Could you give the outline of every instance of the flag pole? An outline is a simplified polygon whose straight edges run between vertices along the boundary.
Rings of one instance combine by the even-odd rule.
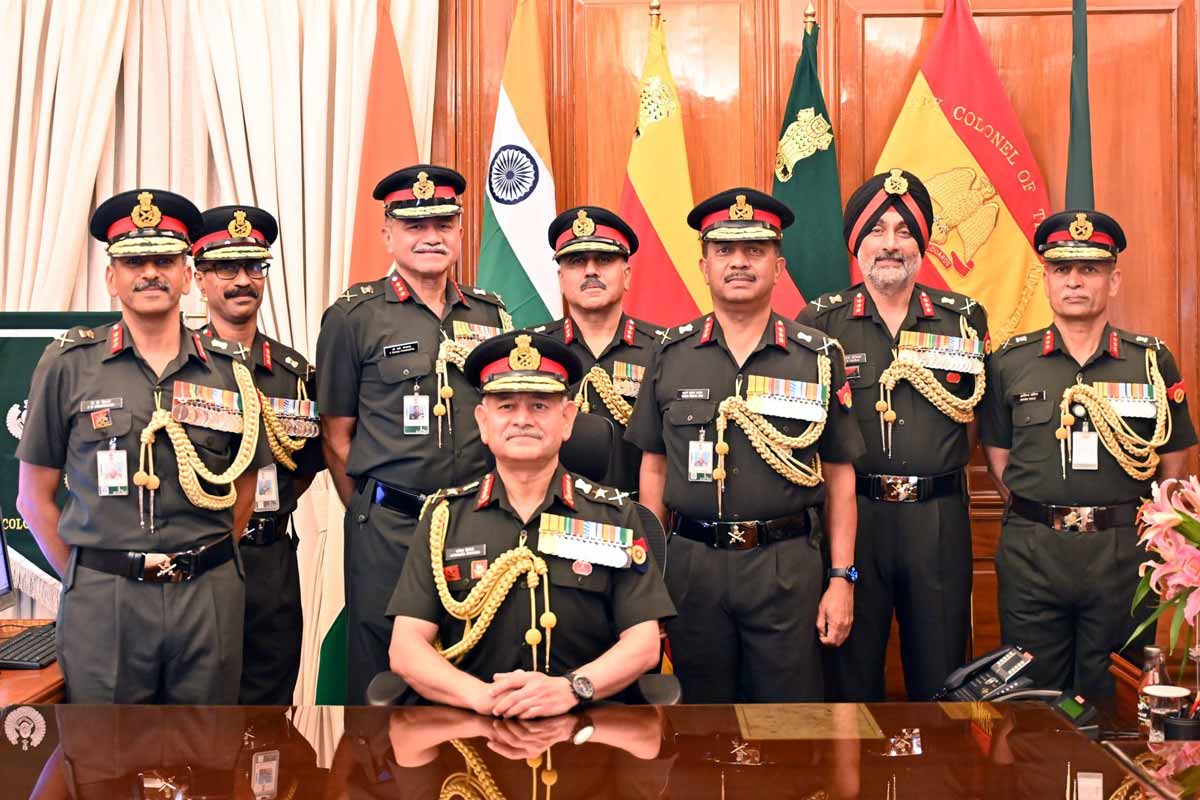
[[[811,1],[810,0],[804,12],[805,26],[805,30],[806,34],[811,34],[816,22],[816,10]]]
[[[650,0],[649,5],[649,11],[652,27],[661,23],[661,0]]]

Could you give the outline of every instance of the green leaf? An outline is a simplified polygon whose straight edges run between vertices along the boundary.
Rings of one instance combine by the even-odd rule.
[[[1120,649],[1123,650],[1131,644],[1137,637],[1157,620],[1165,611],[1178,605],[1178,599],[1169,602],[1160,604],[1149,617],[1140,623]]]
[[[1150,591],[1152,569],[1147,569],[1141,579],[1134,595],[1131,607],[1131,613],[1136,610],[1142,601]]]
[[[1174,603],[1177,607],[1174,612],[1170,631],[1169,645],[1170,647],[1169,653],[1174,654],[1178,638],[1184,619],[1182,604],[1193,590],[1189,589],[1186,593],[1180,595],[1175,599]]]
[[[1200,522],[1188,515],[1180,513],[1179,516],[1181,521],[1176,529],[1186,537],[1191,543],[1200,545]]]

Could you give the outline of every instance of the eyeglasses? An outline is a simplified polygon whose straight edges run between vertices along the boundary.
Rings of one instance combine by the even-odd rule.
[[[247,276],[253,280],[263,280],[270,266],[268,262],[264,262],[216,264],[212,266],[201,268],[201,272],[212,273],[221,279],[230,280],[235,279],[244,268]]]

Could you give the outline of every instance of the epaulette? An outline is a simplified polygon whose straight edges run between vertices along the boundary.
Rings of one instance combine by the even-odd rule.
[[[1010,337],[996,353],[998,355],[1031,343],[1041,343],[1045,332],[1048,328],[1043,328],[1037,330],[1017,335]]]
[[[577,475],[573,475],[573,485],[576,492],[590,500],[604,503],[616,507],[622,507],[628,495],[615,488],[599,484],[592,483]]]
[[[338,296],[333,306],[344,308],[349,311],[359,306],[366,301],[385,296],[386,279],[380,279],[375,281],[357,283],[351,286]]]
[[[824,355],[831,356],[834,350],[841,350],[841,346],[839,341],[820,330],[797,322],[784,320],[785,329],[787,333],[787,339],[794,341],[811,350]]]
[[[658,326],[643,320],[633,318],[633,321],[638,332],[652,339],[657,343],[668,329],[662,326]]]
[[[207,336],[198,334],[194,334],[195,340],[201,343],[201,345],[205,350],[232,358],[238,354],[237,350],[240,345],[236,343],[213,336]]]
[[[503,300],[500,294],[477,287],[459,284],[459,288],[465,296],[471,299],[479,299],[494,305],[503,306]]]
[[[477,480],[461,486],[441,489],[427,496],[423,504],[419,515],[419,519],[423,519],[427,511],[443,499],[448,500],[468,496],[475,493],[481,484],[480,480]]]
[[[111,323],[94,329],[83,326],[76,326],[68,329],[52,340],[46,349],[51,352],[65,352],[86,345],[93,345],[98,342],[107,340],[112,324],[120,323]]]
[[[307,380],[312,370],[312,365],[299,353],[293,349],[273,339],[269,339],[272,348],[275,352],[272,358],[273,363],[283,364],[287,369],[303,379]]]
[[[705,315],[682,325],[665,328],[658,338],[659,343],[665,347],[691,338],[700,334],[709,315]]]
[[[860,289],[861,284],[836,292],[824,293],[808,303],[805,310],[809,310],[812,314],[819,316],[849,303],[853,297],[856,290]]]
[[[934,306],[951,310],[963,315],[969,314],[980,306],[979,302],[966,295],[953,292],[924,288],[932,301]]]
[[[548,323],[536,326],[529,329],[533,332],[543,334],[551,334],[561,329],[565,318],[559,318]]]
[[[1162,350],[1167,348],[1165,342],[1158,337],[1130,332],[1120,329],[1116,329],[1121,338],[1129,342],[1145,348],[1153,348],[1157,350]]]

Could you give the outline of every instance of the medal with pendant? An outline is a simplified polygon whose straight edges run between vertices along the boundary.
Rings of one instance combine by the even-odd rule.
[[[713,482],[713,442],[705,440],[705,430],[702,426],[699,431],[698,439],[689,442],[688,455],[688,482]]]

